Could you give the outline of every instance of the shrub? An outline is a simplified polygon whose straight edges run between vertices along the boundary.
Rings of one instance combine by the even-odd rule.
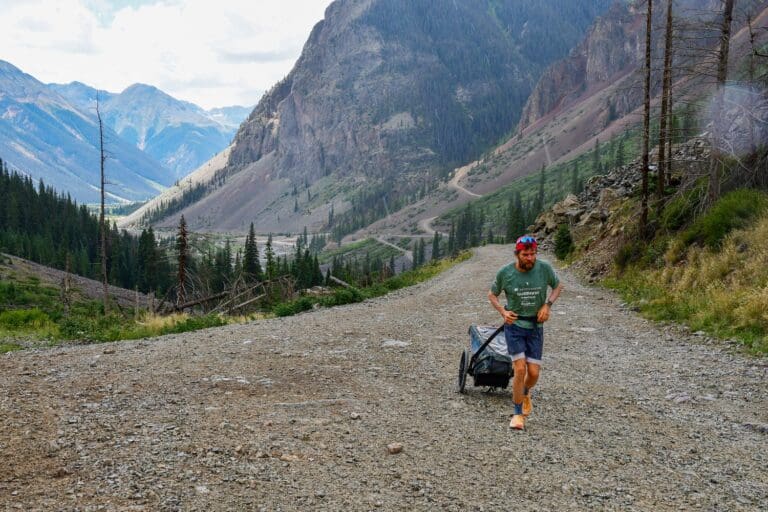
[[[206,328],[223,326],[227,324],[227,320],[216,314],[207,314],[209,315],[197,316],[190,316],[183,320],[173,325],[167,326],[162,329],[160,334],[180,333],[185,332],[198,330]]]
[[[22,349],[23,347],[20,345],[12,343],[0,343],[0,354],[4,354],[5,353]]]
[[[88,318],[74,315],[62,320],[59,324],[59,329],[61,336],[65,339],[75,339],[79,338],[90,339],[90,333],[95,330],[95,323]]]
[[[768,205],[768,196],[764,193],[749,189],[740,189],[729,193],[722,197],[709,211],[694,222],[692,226],[683,233],[681,238],[685,244],[699,243],[711,248],[718,248],[727,234],[733,230],[747,227]]]
[[[17,288],[14,282],[6,282],[0,281],[0,301],[6,303],[15,303],[17,296]]]
[[[39,329],[47,326],[51,323],[50,319],[46,313],[37,308],[24,309],[5,311],[0,314],[0,327],[12,331],[22,330]]]
[[[555,254],[559,259],[564,260],[574,249],[573,241],[570,230],[566,224],[561,224],[558,229],[555,235]]]
[[[630,240],[619,249],[615,257],[615,262],[619,270],[622,271],[627,268],[630,264],[640,260],[644,253],[645,247],[644,243],[638,240]]]
[[[277,304],[273,308],[273,312],[276,316],[281,317],[289,316],[312,309],[315,303],[312,298],[304,296],[296,300]]]
[[[665,207],[660,219],[660,224],[661,228],[671,232],[676,232],[691,221],[699,203],[699,197],[701,197],[701,190],[695,189],[682,194],[669,202]]]
[[[350,287],[352,288],[342,288],[334,290],[334,294],[322,300],[323,305],[328,306],[335,306],[359,302],[365,299],[362,292],[356,288]]]

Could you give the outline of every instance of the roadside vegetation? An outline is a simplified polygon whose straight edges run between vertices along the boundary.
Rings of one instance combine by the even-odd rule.
[[[642,314],[651,319],[684,323],[695,331],[703,331],[719,337],[739,340],[750,352],[768,354],[768,238],[768,193],[752,189],[738,189],[726,194],[703,214],[696,216],[699,195],[694,193],[683,195],[669,204],[659,222],[659,231],[650,243],[634,241],[627,244],[617,253],[615,274],[605,281],[606,285],[617,290],[625,300],[637,306]]]
[[[181,314],[161,316],[142,311],[135,317],[133,311],[125,312],[114,311],[108,315],[104,316],[101,302],[80,297],[75,298],[68,306],[62,303],[59,288],[43,283],[34,276],[24,276],[4,275],[0,285],[0,353],[27,348],[50,346],[65,342],[105,342],[141,338],[194,330],[228,324],[232,319],[218,315],[197,315]]]
[[[104,315],[101,301],[87,299],[75,292],[67,304],[62,300],[60,288],[45,283],[33,275],[20,276],[13,273],[4,273],[0,282],[0,353],[29,348],[36,348],[68,343],[108,342],[144,338],[191,331],[275,316],[287,316],[318,307],[329,307],[358,302],[425,281],[469,257],[471,253],[465,252],[454,258],[431,261],[417,268],[393,275],[385,271],[379,272],[371,268],[364,272],[362,263],[356,258],[345,268],[354,270],[343,275],[351,282],[349,286],[323,287],[320,295],[312,295],[304,291],[284,300],[269,302],[250,314],[232,315],[195,311],[162,315],[143,310],[137,313],[130,309],[110,308],[110,314]],[[338,252],[333,256],[337,261],[345,255]]]

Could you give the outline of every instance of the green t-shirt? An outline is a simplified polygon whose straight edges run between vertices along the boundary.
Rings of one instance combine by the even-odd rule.
[[[532,269],[527,272],[519,272],[513,262],[503,267],[499,270],[491,287],[491,292],[497,296],[504,290],[507,302],[506,309],[514,312],[521,316],[536,316],[540,308],[546,301],[548,286],[554,289],[559,285],[559,280],[550,263],[540,259],[537,259]],[[523,320],[518,320],[515,325],[529,329],[534,327],[534,322]]]

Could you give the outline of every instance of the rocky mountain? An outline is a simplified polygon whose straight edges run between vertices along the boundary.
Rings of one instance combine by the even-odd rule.
[[[527,102],[514,135],[476,161],[457,169],[452,180],[400,210],[356,233],[355,237],[424,232],[430,223],[436,223],[436,229],[447,229],[444,214],[479,197],[498,193],[514,181],[547,167],[568,161],[638,126],[642,121],[642,64],[644,56],[645,6],[633,7],[633,3],[619,2],[598,18],[567,57],[551,65],[543,74]],[[717,47],[717,33],[722,4],[719,0],[675,0],[676,48],[674,82],[677,110],[692,106],[691,98],[702,100],[712,84],[713,49]],[[768,1],[750,0],[743,3],[734,21],[731,45],[731,77],[744,77],[745,57],[751,52],[744,14],[751,13],[754,27],[765,26],[768,15]],[[663,41],[665,2],[654,2],[655,10],[653,40],[654,72],[652,82],[654,94],[660,90],[658,70]],[[701,117],[691,113],[691,124],[706,130],[706,108],[702,108]],[[756,44],[760,46],[768,42],[768,33],[758,30]],[[738,103],[746,106],[743,97]],[[745,106],[744,112],[753,110]]]
[[[251,109],[237,106],[220,108],[207,111],[196,105],[176,99],[153,86],[142,84],[134,84],[118,94],[100,91],[104,121],[124,140],[134,145],[159,162],[170,171],[172,180],[177,180],[185,176],[229,145],[241,122],[247,117]],[[51,84],[52,88],[83,109],[93,109],[97,90],[77,82],[64,85]]]
[[[232,129],[234,134],[245,119],[249,116],[254,107],[232,106],[224,107],[215,108],[205,111],[205,115],[219,124],[227,128]]]
[[[98,126],[94,111],[84,111],[44,84],[5,61],[0,61],[0,155],[10,166],[26,173],[36,180],[43,179],[46,184],[69,194],[80,202],[98,202],[100,174]],[[109,202],[144,200],[157,194],[174,181],[161,165],[131,144],[124,141],[113,131],[106,126],[105,134],[106,148],[110,154],[106,166],[109,184],[107,189]]]
[[[332,209],[337,218],[350,210],[354,219],[368,221],[434,187],[456,165],[477,156],[513,129],[526,99],[545,67],[565,55],[579,41],[596,16],[608,8],[610,0],[582,2],[547,0],[533,2],[478,0],[337,0],[328,7],[324,20],[315,26],[293,71],[264,97],[236,135],[224,175],[227,183],[182,212],[193,229],[243,229],[253,220],[260,230],[297,230],[306,225],[318,229],[326,226]]]
[[[561,112],[581,99],[592,95],[622,80],[625,84],[606,99],[609,109],[604,113],[613,120],[630,113],[642,104],[642,89],[627,82],[640,80],[636,73],[643,65],[645,54],[646,11],[644,6],[638,7],[635,3],[616,2],[606,15],[599,17],[590,29],[583,41],[571,51],[568,57],[552,65],[545,71],[528,99],[521,115],[519,130],[524,130],[546,116]],[[714,21],[722,10],[722,3],[718,0],[678,0],[674,5],[676,20],[676,57],[679,68],[694,60],[690,49],[683,47],[685,40],[697,42],[696,58],[701,59],[701,50],[715,43],[717,26]],[[665,25],[666,2],[656,2],[654,12],[653,57],[655,63],[662,58],[664,39],[662,29]],[[660,82],[655,71],[652,83],[654,95],[660,88]],[[750,1],[755,11],[761,2]]]

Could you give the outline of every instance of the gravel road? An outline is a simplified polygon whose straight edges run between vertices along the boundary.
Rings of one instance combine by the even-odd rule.
[[[644,321],[606,290],[587,287],[566,272],[560,272],[566,288],[546,328],[543,374],[533,395],[534,409],[524,432],[509,431],[510,395],[471,387],[465,396],[454,392],[459,354],[468,343],[467,328],[471,323],[496,324],[501,320],[487,303],[486,292],[495,271],[511,257],[508,245],[479,248],[474,257],[431,281],[365,303],[306,313],[298,316],[137,341],[11,353],[0,358],[0,508],[7,510],[173,510],[196,511],[239,510],[639,510],[764,510],[768,496],[768,361],[740,355],[727,344]],[[401,443],[403,451],[390,455],[387,445]]]

